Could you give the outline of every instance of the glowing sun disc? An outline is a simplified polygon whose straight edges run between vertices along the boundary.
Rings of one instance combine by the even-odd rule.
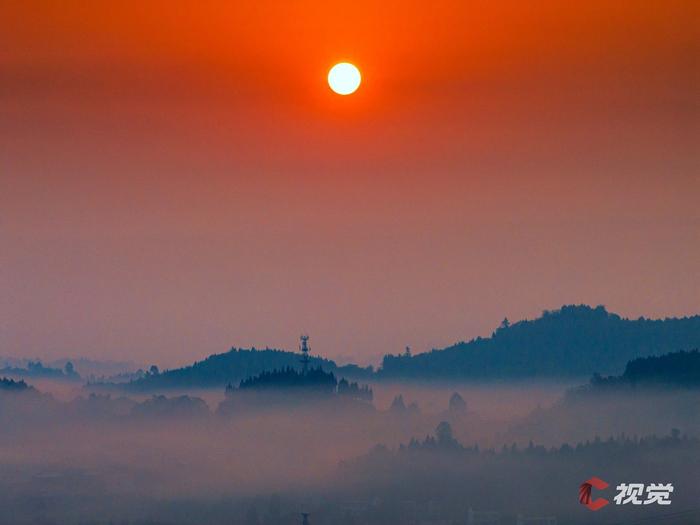
[[[347,62],[335,64],[328,73],[328,83],[331,89],[336,93],[342,95],[348,95],[354,93],[358,88],[361,82],[361,74],[357,67]]]

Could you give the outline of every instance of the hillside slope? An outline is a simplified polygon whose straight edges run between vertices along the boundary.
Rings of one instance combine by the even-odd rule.
[[[211,355],[205,359],[188,366],[150,375],[121,386],[133,391],[148,391],[172,388],[223,388],[230,383],[236,385],[242,380],[259,374],[265,371],[279,370],[287,368],[298,368],[300,364],[300,353],[271,349],[258,350],[233,348],[225,353]],[[338,367],[334,361],[317,357],[309,357],[310,367],[320,367],[329,372],[341,372],[348,377],[359,377],[370,374],[370,371],[353,365]]]
[[[618,374],[623,371],[627,362],[640,357],[696,348],[700,347],[700,316],[654,320],[643,319],[629,320],[608,312],[603,306],[570,305],[554,311],[545,311],[542,316],[534,320],[525,320],[512,324],[506,321],[488,338],[479,338],[443,349],[416,355],[385,355],[379,375],[385,378],[459,378],[480,379],[589,376],[594,373]]]

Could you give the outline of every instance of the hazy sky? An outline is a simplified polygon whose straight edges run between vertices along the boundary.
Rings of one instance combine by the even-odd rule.
[[[66,355],[135,360],[173,366],[236,346],[295,348],[300,331],[310,332],[313,352],[367,363],[409,345],[419,351],[490,333],[505,315],[514,320],[568,303],[604,304],[625,316],[667,316],[700,313],[700,138],[697,2],[658,1],[248,2],[248,8],[216,1],[53,2],[2,1],[0,24],[0,355],[53,358]],[[328,67],[343,59],[356,63],[365,80],[355,96],[335,96],[324,82]]]

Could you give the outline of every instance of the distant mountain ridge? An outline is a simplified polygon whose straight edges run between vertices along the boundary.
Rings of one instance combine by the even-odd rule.
[[[73,365],[69,360],[62,369],[47,367],[42,364],[41,361],[28,361],[26,368],[12,367],[8,367],[0,368],[0,377],[5,376],[19,378],[38,378],[51,379],[61,381],[80,381],[81,377],[75,370]]]
[[[446,379],[465,380],[498,380],[588,377],[594,374],[621,374],[628,362],[638,358],[700,348],[700,316],[654,320],[642,318],[631,320],[609,312],[603,306],[567,305],[557,310],[545,311],[539,318],[511,323],[506,320],[487,338],[478,338],[421,354],[385,355],[381,368],[377,370],[352,365],[338,366],[333,360],[311,356],[309,364],[348,379],[373,380],[409,379],[422,380]],[[241,381],[266,371],[300,367],[300,353],[271,349],[258,350],[233,348],[228,352],[214,355],[186,367],[160,372],[154,367],[145,377],[123,384],[92,384],[91,387],[115,388],[136,391],[151,391],[180,388],[223,388],[229,383],[236,385]]]
[[[106,377],[122,374],[136,373],[140,366],[130,361],[119,361],[95,359],[83,357],[66,357],[49,360],[37,358],[20,358],[8,356],[0,356],[0,368],[28,368],[31,363],[42,363],[43,367],[63,370],[68,362],[72,364],[76,373],[83,377]]]
[[[478,338],[442,349],[415,355],[386,355],[378,374],[382,378],[408,378],[425,379],[444,378],[467,379],[496,379],[547,378],[589,376],[595,373],[616,374],[623,371],[627,362],[638,358],[700,347],[700,316],[654,320],[642,318],[631,320],[609,312],[602,306],[568,305],[553,311],[544,311],[541,317],[510,324],[506,319],[490,338]]]

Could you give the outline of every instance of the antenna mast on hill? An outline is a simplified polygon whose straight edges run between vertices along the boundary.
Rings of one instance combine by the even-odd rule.
[[[304,375],[308,372],[309,360],[308,351],[309,353],[310,348],[308,345],[309,335],[300,335],[300,345],[299,349],[302,354],[300,361],[302,364],[302,371]]]

